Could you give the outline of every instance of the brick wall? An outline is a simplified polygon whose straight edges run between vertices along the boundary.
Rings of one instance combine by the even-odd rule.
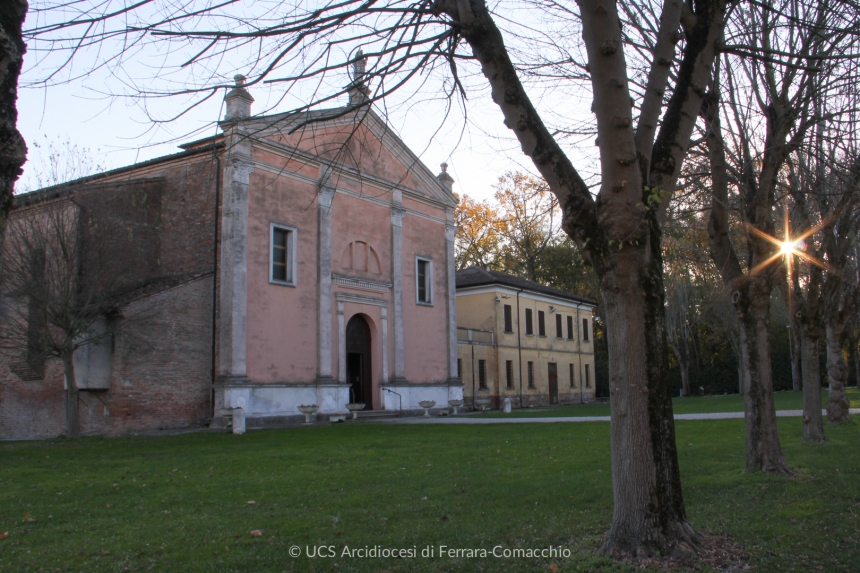
[[[135,169],[67,188],[87,216],[111,217],[113,225],[100,225],[114,235],[119,231],[131,232],[135,245],[126,258],[128,276],[122,284],[129,287],[144,287],[110,324],[116,329],[110,390],[81,393],[80,415],[82,433],[116,434],[163,429],[185,428],[202,425],[211,414],[210,392],[212,359],[212,313],[217,161],[203,154]],[[62,364],[55,360],[47,361],[44,381],[25,382],[9,370],[8,363],[16,361],[14,356],[0,356],[0,439],[44,438],[60,435],[64,430],[64,392]],[[120,246],[129,240],[124,234]]]
[[[209,275],[134,302],[123,309],[123,318],[116,319],[114,326],[117,330],[113,356],[113,372],[109,391],[81,392],[80,416],[82,433],[114,435],[134,432],[202,426],[208,418],[210,410],[212,311],[212,276]],[[53,359],[46,366],[46,375],[43,381],[23,382],[4,365],[0,366],[0,439],[30,439],[57,436],[64,432],[64,399],[62,363]]]

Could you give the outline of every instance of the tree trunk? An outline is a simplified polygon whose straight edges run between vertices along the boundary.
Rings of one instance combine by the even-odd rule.
[[[773,394],[772,373],[769,339],[769,288],[764,277],[753,277],[745,289],[746,297],[739,291],[735,291],[739,299],[736,304],[739,312],[740,326],[741,367],[746,376],[745,414],[747,455],[745,471],[762,471],[789,476],[795,474],[784,460],[777,428]]]
[[[73,361],[72,356],[72,352],[67,352],[63,359],[66,382],[65,409],[66,419],[66,435],[69,437],[79,437],[80,433],[79,406],[79,389],[77,388]]]
[[[852,339],[852,352],[854,361],[855,371],[855,387],[860,388],[860,353],[857,348],[857,339]]]
[[[802,341],[803,402],[803,441],[818,442],[827,441],[823,428],[820,380],[820,372],[818,350],[818,337],[813,333],[805,332]]]
[[[678,332],[670,345],[678,361],[682,384],[682,396],[687,397],[691,395],[690,378],[690,364],[689,355],[683,346],[682,334]]]
[[[682,363],[679,359],[679,365],[681,376],[683,392],[683,396],[687,397],[691,395],[690,376],[689,369],[690,371],[689,363],[685,361]]]
[[[662,276],[644,268],[642,247],[626,247],[616,257],[616,266],[601,278],[607,326],[610,401],[613,418],[611,426],[611,445],[614,509],[613,521],[604,546],[606,553],[621,551],[637,557],[692,554],[699,538],[686,519],[677,460],[671,398],[667,375],[668,361],[663,310]]]
[[[0,13],[0,248],[2,247],[7,215],[12,208],[13,187],[22,172],[22,166],[25,162],[27,149],[23,138],[17,128],[17,84],[26,47],[22,37],[22,28],[28,6],[26,0],[6,0]]]
[[[791,328],[791,332],[793,335],[790,342],[792,352],[791,356],[792,390],[797,392],[801,391],[802,387],[801,358],[801,344],[802,336],[799,329],[792,325]]]
[[[850,403],[845,393],[845,388],[848,378],[848,367],[843,355],[843,338],[844,329],[843,325],[830,323],[826,327],[825,335],[827,354],[827,371],[829,382],[829,394],[827,408],[827,418],[830,423],[838,423],[848,420]]]

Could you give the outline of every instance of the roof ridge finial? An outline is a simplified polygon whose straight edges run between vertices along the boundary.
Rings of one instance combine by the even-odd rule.
[[[367,59],[362,49],[359,48],[352,62],[352,81],[347,89],[349,96],[349,103],[350,107],[357,107],[368,101],[368,95],[369,91],[365,82]]]
[[[233,77],[235,84],[231,90],[226,94],[225,99],[226,111],[224,121],[232,121],[245,119],[251,116],[251,105],[254,101],[254,99],[245,87],[245,83],[246,77],[241,74],[237,74]]]

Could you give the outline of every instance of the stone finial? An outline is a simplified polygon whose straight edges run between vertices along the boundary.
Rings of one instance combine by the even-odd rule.
[[[364,55],[363,50],[359,49],[352,63],[352,81],[347,89],[349,96],[349,105],[352,107],[357,107],[368,101],[369,90],[365,82],[367,59]]]
[[[245,119],[251,116],[251,105],[254,100],[248,91],[244,88],[245,76],[238,74],[234,76],[235,85],[225,97],[226,111],[224,121]]]
[[[455,181],[451,175],[447,171],[448,167],[447,163],[443,162],[440,166],[443,171],[437,175],[437,178],[440,182],[449,192],[453,193],[453,185]]]

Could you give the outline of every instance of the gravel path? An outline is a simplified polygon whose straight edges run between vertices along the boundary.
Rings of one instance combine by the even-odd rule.
[[[442,417],[435,416],[431,417],[383,418],[371,421],[377,423],[410,424],[484,424],[529,423],[585,422],[610,422],[610,416],[574,417],[545,417],[523,418],[481,418],[469,416],[448,416]],[[673,417],[677,420],[743,419],[744,412],[726,412],[721,413],[678,414]],[[777,417],[802,417],[802,410],[781,410],[776,412]],[[853,415],[860,414],[860,408],[853,408],[848,411]],[[822,414],[826,416],[826,411],[822,410]]]

